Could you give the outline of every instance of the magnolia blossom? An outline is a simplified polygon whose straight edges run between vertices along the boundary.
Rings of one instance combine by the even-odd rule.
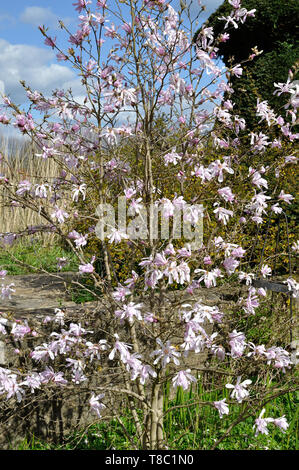
[[[276,204],[275,204],[271,206],[271,210],[276,214],[278,214],[282,213],[282,209],[278,204],[277,202]]]
[[[290,368],[292,364],[292,360],[289,353],[287,351],[280,347],[272,347],[265,351],[265,355],[267,360],[267,364],[272,364],[275,368],[280,369],[281,369],[284,374],[287,371],[285,370]]]
[[[110,244],[115,243],[120,243],[123,239],[127,239],[129,238],[127,234],[125,232],[113,228],[108,236],[109,242]]]
[[[255,421],[253,428],[256,428],[256,432],[255,435],[258,435],[259,433],[268,435],[269,434],[268,427],[267,429],[268,424],[274,421],[274,419],[272,418],[263,418],[263,416],[266,410],[265,411],[265,407],[261,412],[259,416]]]
[[[136,193],[136,189],[132,188],[128,188],[124,190],[124,193],[127,200],[131,199]]]
[[[133,270],[132,271],[132,277],[125,280],[127,281],[123,282],[127,285],[128,289],[130,289],[134,287],[139,277],[137,273]]]
[[[119,352],[121,359],[124,362],[126,362],[126,360],[129,356],[130,355],[129,350],[130,348],[131,350],[132,346],[126,344],[126,343],[119,341],[119,337],[117,334],[113,334],[116,339],[116,341],[114,347],[110,353],[109,355],[109,359],[112,360],[114,359],[116,352]]]
[[[195,268],[194,273],[203,273],[203,274],[198,280],[200,283],[203,279],[207,288],[214,287],[216,286],[216,279],[219,277],[223,277],[220,270],[217,268],[209,272],[209,271],[201,269],[196,269]]]
[[[7,335],[7,332],[4,325],[6,324],[4,323],[3,325],[2,321],[4,320],[0,319],[0,333],[4,335]]]
[[[46,384],[50,382],[60,386],[64,386],[67,384],[67,380],[63,378],[64,373],[62,372],[54,372],[53,368],[49,367],[46,367],[46,369],[40,373],[41,383]]]
[[[169,340],[164,345],[160,338],[157,338],[156,342],[161,346],[161,348],[152,352],[151,355],[153,356],[157,356],[153,364],[157,364],[161,359],[162,367],[165,367],[171,360],[177,365],[181,364],[177,358],[181,355],[177,351],[175,347],[171,346],[171,344]]]
[[[115,316],[118,317],[123,320],[124,319],[128,319],[130,323],[132,323],[135,316],[140,322],[142,319],[141,311],[140,310],[143,306],[143,304],[135,304],[134,302],[130,302],[128,305],[124,305],[121,310],[116,310],[115,312]]]
[[[258,298],[256,294],[256,289],[251,287],[250,286],[248,296],[245,302],[245,304],[243,308],[246,313],[254,315],[255,313],[255,309],[259,306],[259,302]]]
[[[180,371],[172,380],[174,389],[175,388],[179,387],[177,386],[182,386],[183,389],[186,390],[189,388],[191,382],[195,382],[195,384],[197,380],[192,374],[191,376],[191,371],[192,370],[188,369],[185,371]]]
[[[31,183],[27,180],[22,180],[18,185],[18,190],[16,192],[17,195],[22,196],[27,192],[29,192],[31,188]]]
[[[282,417],[274,419],[273,422],[273,424],[280,428],[282,432],[285,432],[289,426],[285,417],[285,415],[282,416]]]
[[[34,393],[36,389],[39,389],[41,385],[41,378],[39,374],[37,373],[33,373],[28,375],[27,374],[26,379],[19,385],[25,385],[29,387],[31,391],[31,393]]]
[[[237,381],[235,385],[230,384],[226,384],[226,388],[231,389],[232,389],[231,397],[234,398],[240,403],[248,396],[249,396],[249,391],[245,388],[252,383],[252,381],[248,379],[247,379],[242,382],[241,381],[241,376],[238,376]]]
[[[100,419],[102,410],[106,408],[106,407],[103,403],[99,402],[104,398],[105,394],[101,394],[97,395],[93,394],[92,395],[89,402],[91,408],[98,416]]]
[[[214,406],[218,411],[221,419],[224,415],[228,415],[229,413],[229,408],[227,404],[226,403],[226,398],[222,399],[223,400],[213,402]]]
[[[271,272],[272,272],[271,268],[266,264],[261,267],[261,273],[264,279],[265,278],[268,276],[271,276]]]
[[[10,300],[11,298],[11,294],[15,292],[15,289],[11,288],[16,284],[12,283],[8,285],[6,285],[2,284],[1,293],[1,298],[3,299],[8,298]]]
[[[67,212],[62,209],[61,209],[56,206],[56,210],[52,213],[51,217],[54,219],[57,219],[59,223],[63,223],[65,220],[65,219],[69,217],[69,214]]]
[[[73,196],[72,198],[74,202],[78,202],[78,201],[80,194],[82,195],[82,199],[85,200],[86,194],[86,184],[82,184],[77,186],[75,185],[73,185]]]
[[[231,73],[238,78],[240,78],[243,72],[243,70],[240,64],[238,64],[232,68]]]
[[[181,160],[182,157],[177,153],[175,148],[173,148],[171,152],[164,155],[165,166],[168,166],[169,163],[171,163],[175,165],[177,165],[178,161]]]
[[[2,385],[0,381],[0,393],[2,393],[1,388],[5,389],[3,391],[7,393],[6,398],[7,400],[13,397],[15,397],[17,401],[17,402],[21,402],[22,399],[25,392],[21,387],[21,383],[18,383],[18,376],[15,374],[11,374],[9,370],[5,377],[4,375],[4,381],[2,377]]]
[[[223,222],[224,225],[226,225],[229,220],[230,217],[233,216],[233,211],[226,209],[222,207],[216,207],[216,208],[213,212],[215,213],[218,220]],[[217,204],[219,203],[214,203]]]
[[[287,284],[288,288],[289,291],[292,292],[293,299],[294,298],[299,298],[299,284],[296,280],[292,278],[288,278],[286,281],[282,281]]]
[[[231,348],[231,356],[234,358],[240,357],[242,356],[246,346],[247,345],[245,336],[242,332],[238,332],[234,329],[233,332],[229,334],[229,338],[230,338],[229,344]]]
[[[287,204],[291,204],[291,200],[295,199],[293,198],[295,197],[290,194],[286,194],[282,189],[278,197],[279,199],[287,203]]]
[[[26,320],[24,323],[25,324],[21,324],[14,322],[12,326],[11,333],[14,337],[16,339],[20,339],[24,337],[27,334],[31,333],[31,329],[28,325]]]
[[[94,268],[93,264],[95,260],[95,256],[93,256],[91,261],[92,262],[81,265],[79,265],[79,272],[83,274],[84,273],[92,273],[94,272]]]
[[[145,383],[149,378],[151,375],[154,379],[155,378],[157,377],[157,373],[148,365],[145,364],[141,366],[138,372],[140,382],[143,386]]]
[[[234,273],[236,269],[239,265],[240,264],[239,261],[236,260],[232,257],[228,257],[230,258],[226,258],[223,263],[225,269],[228,275],[230,275]]]
[[[255,276],[255,274],[253,273],[246,273],[242,271],[240,271],[238,275],[238,278],[241,280],[245,280],[247,286],[251,285],[253,280]]]
[[[218,192],[224,199],[225,201],[229,202],[233,202],[235,197],[235,196],[232,192],[230,187],[225,187],[220,189],[219,188]]]

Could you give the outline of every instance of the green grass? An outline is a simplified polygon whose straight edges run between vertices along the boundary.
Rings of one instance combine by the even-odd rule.
[[[193,405],[190,409],[185,408],[177,409],[168,414],[164,421],[165,443],[169,450],[210,450],[214,444],[225,432],[229,425],[238,415],[240,410],[241,405],[230,405],[230,414],[220,419],[217,410],[209,406],[202,407]],[[299,426],[298,422],[299,412],[299,391],[276,398],[270,403],[266,405],[266,416],[277,417],[285,415],[290,426],[284,435],[275,425],[269,425],[269,435],[260,435],[256,436],[253,427],[254,421],[257,416],[251,417],[235,426],[229,436],[218,445],[217,449],[222,450],[299,450]],[[123,433],[122,427],[116,418],[108,422],[102,421],[91,426],[86,430],[71,435],[64,444],[57,446],[42,443],[35,439],[30,441],[24,440],[17,450],[107,450],[111,449],[118,450],[132,450],[132,445],[127,437]],[[127,409],[121,418],[122,422],[131,437],[137,445],[134,422],[130,413]],[[185,393],[179,388],[175,399],[169,402],[166,400],[166,407],[185,403],[193,397],[192,392]],[[212,392],[201,398],[205,400],[213,400],[220,399],[225,396],[225,392]]]
[[[45,245],[37,240],[33,240],[32,243],[17,243],[9,248],[8,252],[4,252],[0,247],[0,269],[6,269],[9,275],[17,275],[33,273],[43,269],[49,272],[57,272],[57,258],[67,258],[69,262],[66,266],[62,268],[62,271],[78,271],[78,262],[74,254],[56,245]],[[30,268],[25,264],[33,266]]]

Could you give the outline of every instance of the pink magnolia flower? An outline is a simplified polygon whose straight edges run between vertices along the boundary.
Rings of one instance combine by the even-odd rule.
[[[291,248],[295,253],[299,253],[299,240],[298,240],[294,242]]]
[[[247,379],[242,382],[241,381],[241,376],[238,376],[237,381],[235,385],[230,384],[226,384],[226,388],[231,389],[232,389],[231,397],[234,398],[234,396],[239,403],[241,403],[248,395],[249,397],[249,393],[246,387],[252,383],[252,381],[248,379]]]
[[[116,341],[114,347],[110,353],[109,355],[109,359],[112,360],[114,359],[116,352],[119,352],[121,359],[125,364],[127,358],[130,356],[129,349],[133,348],[132,347],[132,346],[126,344],[126,343],[119,341],[119,337],[117,334],[113,334],[116,339]]]
[[[2,284],[1,293],[1,298],[3,299],[8,298],[10,300],[11,298],[11,294],[15,292],[15,289],[11,288],[16,284],[12,283],[8,285],[6,285]]]
[[[137,273],[133,270],[132,271],[132,277],[126,280],[124,283],[127,285],[128,289],[130,289],[134,287],[139,277]]]
[[[21,402],[22,399],[25,392],[21,387],[21,385],[17,380],[17,375],[15,374],[8,374],[3,382],[3,386],[4,390],[7,394],[6,398],[9,399],[12,397],[16,398],[17,402]]]
[[[261,273],[264,279],[265,278],[268,276],[271,276],[272,270],[267,264],[261,267]]]
[[[203,279],[207,288],[214,287],[216,286],[216,279],[219,277],[223,277],[220,270],[217,268],[209,272],[209,271],[201,269],[196,269],[195,268],[194,273],[203,273],[203,274],[198,280],[198,282],[201,282]]]
[[[65,219],[69,217],[69,214],[67,212],[62,209],[61,209],[56,206],[56,210],[52,213],[51,217],[54,219],[57,219],[59,223],[63,223],[65,220]]]
[[[226,403],[226,398],[225,398],[222,400],[213,402],[214,406],[218,411],[221,419],[224,415],[228,415],[229,413],[229,408],[227,404]]]
[[[246,313],[254,315],[255,313],[255,309],[259,306],[259,302],[258,298],[256,294],[256,289],[251,287],[249,290],[249,293],[247,298],[245,302],[245,307],[244,305],[243,309]]]
[[[234,358],[240,357],[242,356],[246,346],[247,345],[245,336],[242,332],[238,332],[234,329],[233,332],[229,334],[229,338],[230,338],[229,344],[231,348],[231,356]]]
[[[51,382],[57,385],[64,386],[67,384],[67,380],[63,378],[64,373],[62,372],[54,372],[53,368],[49,367],[47,367],[44,371],[40,373],[41,382],[44,384]]]
[[[85,246],[87,243],[88,234],[84,235],[78,234],[78,235],[75,239],[75,241],[74,239],[77,248],[82,247],[80,246]]]
[[[276,214],[278,214],[282,213],[282,209],[278,204],[277,202],[276,204],[275,204],[271,206],[271,210]]]
[[[235,196],[232,192],[230,187],[225,187],[220,189],[219,188],[218,192],[224,199],[225,201],[229,202],[233,202],[235,197]]]
[[[165,367],[171,360],[177,365],[181,364],[177,358],[181,355],[177,351],[175,347],[171,346],[171,344],[169,340],[164,345],[160,338],[157,338],[156,342],[161,346],[161,348],[152,352],[150,356],[157,356],[157,357],[154,362],[154,364],[156,364],[161,360],[162,367]]]
[[[77,2],[72,4],[75,8],[75,10],[81,13],[81,11],[87,7],[87,5],[92,3],[91,0],[77,0]]]
[[[291,204],[291,200],[295,199],[293,198],[295,197],[290,194],[286,194],[282,189],[278,197],[279,199],[287,203],[287,204]]]
[[[240,78],[242,74],[243,70],[240,64],[238,64],[232,68],[231,73],[237,77],[238,78]]]
[[[106,407],[103,403],[99,402],[104,398],[105,394],[101,394],[97,395],[93,394],[92,395],[89,402],[91,408],[98,416],[100,419],[102,410],[106,408]]]
[[[233,211],[226,209],[222,207],[216,207],[216,208],[213,212],[215,213],[216,217],[219,221],[222,221],[225,226],[229,220],[229,218],[233,216]],[[219,203],[214,203],[217,204]]]
[[[31,188],[31,183],[27,180],[23,180],[18,184],[18,188],[16,192],[17,195],[22,196],[27,192],[29,192]]]
[[[241,0],[228,0],[229,4],[230,4],[236,9],[240,8],[241,2]]]
[[[36,389],[39,389],[41,385],[42,382],[41,381],[40,375],[37,373],[33,372],[32,374],[27,375],[25,379],[20,385],[25,385],[31,389],[31,393],[34,393]]]
[[[172,379],[173,387],[176,388],[180,386],[184,389],[182,390],[187,390],[192,382],[197,382],[197,379],[191,374],[191,370],[187,369],[186,371],[181,371]]]
[[[55,38],[47,37],[44,42],[44,44],[49,46],[53,49],[55,48],[56,44],[56,36]]]
[[[142,321],[141,309],[143,306],[143,304],[137,304],[133,302],[129,302],[129,304],[122,307],[122,309],[118,310],[115,311],[115,316],[120,318],[121,320],[126,319],[128,319],[130,323],[132,323],[135,316],[138,320]]]
[[[139,374],[139,379],[141,384],[144,385],[145,383],[149,378],[151,375],[154,379],[155,378],[157,377],[157,373],[151,368],[151,366],[150,366],[146,364],[142,365],[138,372]]]
[[[4,279],[7,274],[7,271],[5,270],[0,270],[0,279]]]
[[[123,239],[127,239],[129,238],[127,234],[121,230],[116,230],[118,229],[113,228],[108,236],[108,239],[110,244],[115,243],[120,243]]]
[[[15,322],[14,322],[12,326],[11,333],[14,337],[16,339],[21,339],[27,334],[31,333],[31,329],[26,322],[23,324],[19,324]]]
[[[285,417],[285,415],[282,416],[282,417],[274,419],[273,422],[273,424],[280,428],[283,431],[281,432],[285,432],[289,426]]]
[[[230,275],[234,273],[236,269],[239,265],[240,264],[239,261],[238,261],[232,257],[228,257],[230,258],[226,258],[223,263],[225,269],[228,275]]]
[[[79,265],[79,272],[82,273],[92,273],[94,272],[94,268],[93,264],[95,260],[95,256],[93,256],[91,261],[92,262],[81,265]]]
[[[175,148],[173,148],[171,152],[167,153],[164,157],[165,166],[168,166],[169,163],[171,163],[175,165],[177,165],[178,161],[181,160],[182,157],[177,153]]]
[[[73,196],[72,198],[74,202],[78,202],[79,197],[80,193],[82,195],[82,199],[85,200],[86,194],[86,183],[79,185],[73,185]]]
[[[132,188],[129,188],[124,190],[125,196],[127,200],[131,199],[133,195],[134,196],[136,193],[136,189]]]
[[[258,435],[259,433],[267,435],[269,434],[269,431],[267,427],[269,423],[274,421],[273,418],[263,418],[263,416],[266,410],[265,411],[265,407],[261,412],[259,416],[255,421],[253,428],[256,428],[256,432],[255,435]]]

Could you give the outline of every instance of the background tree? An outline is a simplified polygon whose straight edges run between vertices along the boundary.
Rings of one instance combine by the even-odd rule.
[[[298,30],[299,5],[296,0],[244,0],[241,5],[248,10],[256,9],[255,16],[249,18],[241,28],[236,28],[230,23],[226,29],[230,36],[229,41],[218,43],[219,49],[218,53],[227,67],[232,62],[242,62],[248,58],[248,51],[255,47],[263,53],[250,62],[244,64],[242,76],[240,78],[232,77],[232,86],[234,90],[233,100],[235,104],[234,110],[240,115],[245,117],[248,129],[256,127],[259,120],[256,116],[255,109],[258,97],[260,101],[266,100],[275,112],[280,112],[281,107],[285,104],[282,96],[273,95],[273,83],[283,82],[287,78],[289,69],[298,61],[299,55]],[[227,0],[209,17],[206,26],[213,27],[215,36],[219,35],[223,29],[224,23],[221,17],[229,16],[234,7]],[[297,72],[295,79],[299,77]]]

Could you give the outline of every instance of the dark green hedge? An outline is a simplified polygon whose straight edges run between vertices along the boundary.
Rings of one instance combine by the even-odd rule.
[[[219,55],[228,67],[230,63],[230,58],[234,58],[233,63],[238,63],[247,59],[252,48],[257,46],[258,50],[263,50],[263,54],[257,57],[253,61],[246,64],[241,78],[232,78],[232,85],[235,91],[232,98],[235,103],[235,112],[241,116],[245,117],[249,129],[256,128],[258,120],[255,116],[255,110],[257,99],[268,101],[270,106],[278,113],[285,102],[285,96],[278,97],[273,95],[274,90],[273,82],[283,82],[287,80],[289,70],[299,58],[298,26],[299,22],[299,0],[243,0],[241,6],[249,10],[256,9],[255,17],[249,17],[245,23],[240,25],[238,29],[232,27],[226,28],[230,35],[230,40],[226,43],[219,43]],[[216,38],[222,31],[226,23],[218,18],[229,15],[233,8],[226,0],[208,19],[207,26],[213,26]],[[297,74],[294,79],[299,79]],[[194,39],[198,36],[196,32]]]

